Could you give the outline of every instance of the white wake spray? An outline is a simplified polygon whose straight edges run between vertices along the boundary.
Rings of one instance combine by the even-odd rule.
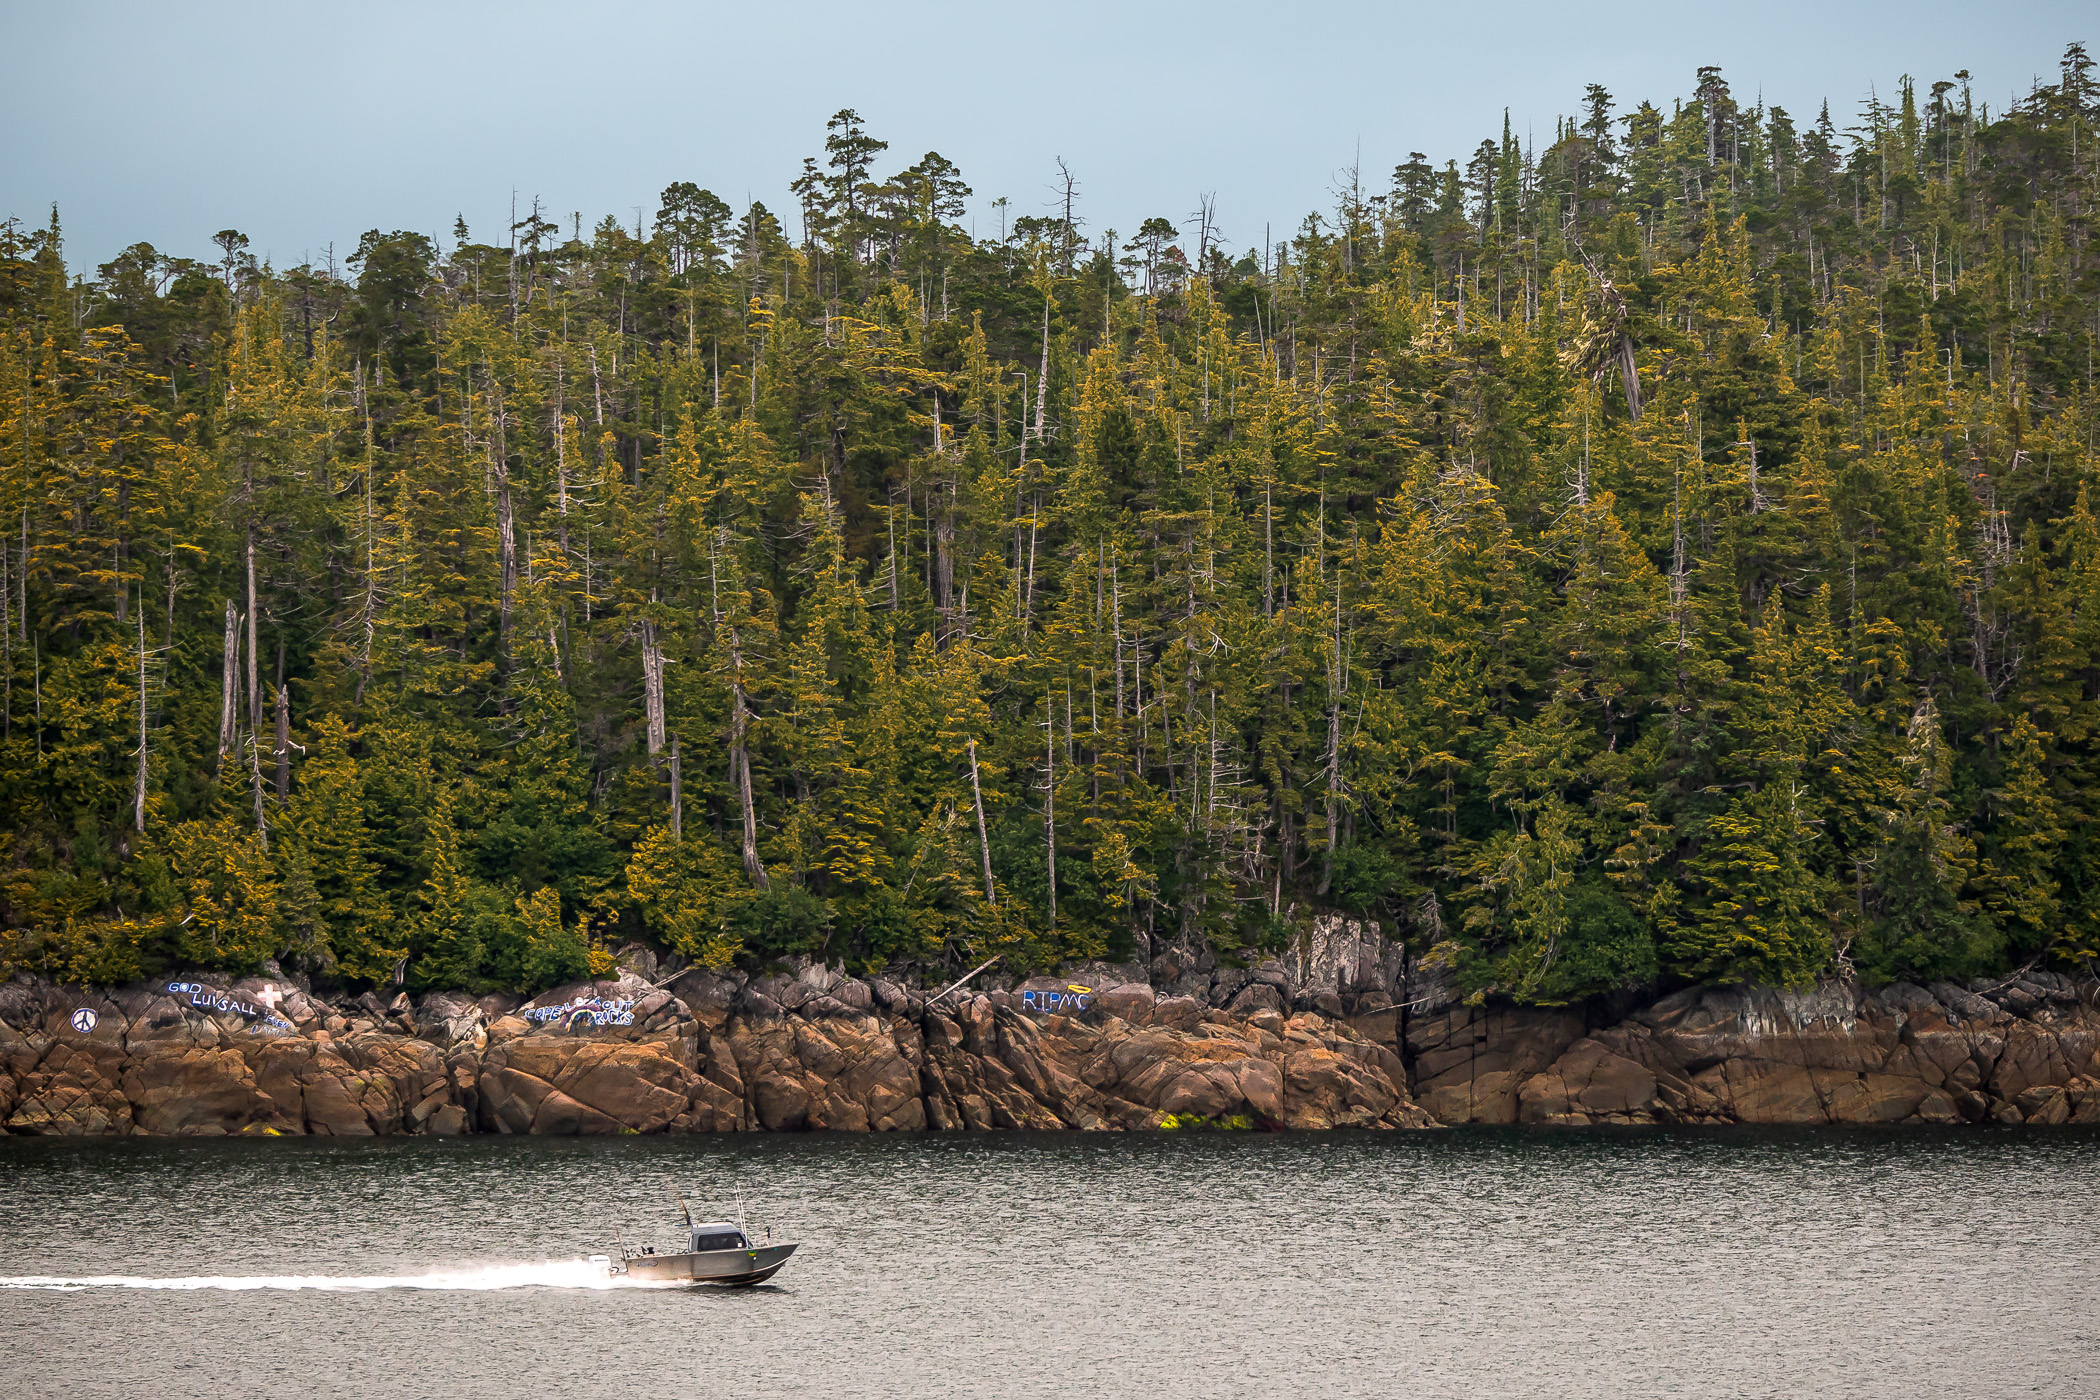
[[[66,1291],[106,1288],[187,1291],[207,1290],[252,1291],[260,1290],[352,1292],[397,1289],[439,1291],[493,1291],[529,1287],[591,1289],[679,1287],[681,1282],[637,1280],[625,1275],[609,1275],[604,1265],[580,1259],[463,1267],[417,1274],[360,1276],[294,1275],[157,1277],[114,1275],[70,1277],[29,1275],[0,1277],[0,1289],[42,1289]]]

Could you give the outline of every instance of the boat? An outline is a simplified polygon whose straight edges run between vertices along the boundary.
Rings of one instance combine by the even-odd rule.
[[[650,1247],[622,1247],[618,1261],[606,1256],[593,1256],[594,1262],[602,1261],[610,1274],[641,1282],[690,1283],[746,1287],[766,1282],[779,1272],[799,1244],[755,1244],[740,1225],[727,1222],[694,1223],[689,1207],[684,1209],[689,1249],[684,1253],[659,1254]]]

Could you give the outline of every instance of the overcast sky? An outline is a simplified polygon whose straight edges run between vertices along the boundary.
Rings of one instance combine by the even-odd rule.
[[[1924,83],[1966,67],[1993,110],[2055,69],[2068,41],[2100,42],[2092,3],[1799,3],[1325,4],[869,3],[394,3],[342,5],[0,0],[0,213],[40,224],[59,205],[70,264],[85,272],[137,240],[180,255],[215,259],[210,234],[234,226],[279,268],[349,250],[368,227],[449,234],[460,213],[479,239],[502,240],[513,194],[589,224],[610,212],[630,224],[671,180],[695,180],[740,208],[752,197],[785,214],[801,157],[821,152],[826,117],[850,105],[889,146],[880,174],[936,149],[963,169],[980,234],[997,228],[990,200],[1006,195],[1013,213],[1046,213],[1058,156],[1076,172],[1087,230],[1130,230],[1153,213],[1181,222],[1212,191],[1229,247],[1259,246],[1267,222],[1281,235],[1330,194],[1353,161],[1376,190],[1411,149],[1461,159],[1509,113],[1518,130],[1547,139],[1590,82],[1603,82],[1625,105],[1687,94],[1699,64],[1718,63],[1743,102],[1763,97],[1807,118],[1826,97],[1842,125],[1872,87],[1887,96],[1906,72]]]

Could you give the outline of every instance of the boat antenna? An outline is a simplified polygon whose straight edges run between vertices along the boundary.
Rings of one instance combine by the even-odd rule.
[[[739,1218],[739,1228],[748,1241],[748,1229],[745,1217],[744,1201],[740,1183],[735,1186]]]
[[[680,1205],[689,1231],[693,1229],[693,1224],[689,1206],[681,1194],[674,1190],[673,1195]]]
[[[619,1228],[616,1225],[615,1230],[616,1244],[620,1250],[623,1261],[628,1257]]]

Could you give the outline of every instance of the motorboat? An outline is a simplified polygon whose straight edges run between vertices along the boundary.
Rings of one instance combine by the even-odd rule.
[[[602,1260],[609,1274],[641,1282],[684,1282],[731,1286],[749,1286],[765,1282],[778,1273],[799,1244],[754,1243],[740,1225],[727,1222],[694,1223],[689,1209],[685,1210],[688,1250],[681,1253],[659,1254],[650,1246],[622,1247],[619,1259],[593,1255],[594,1261]]]

